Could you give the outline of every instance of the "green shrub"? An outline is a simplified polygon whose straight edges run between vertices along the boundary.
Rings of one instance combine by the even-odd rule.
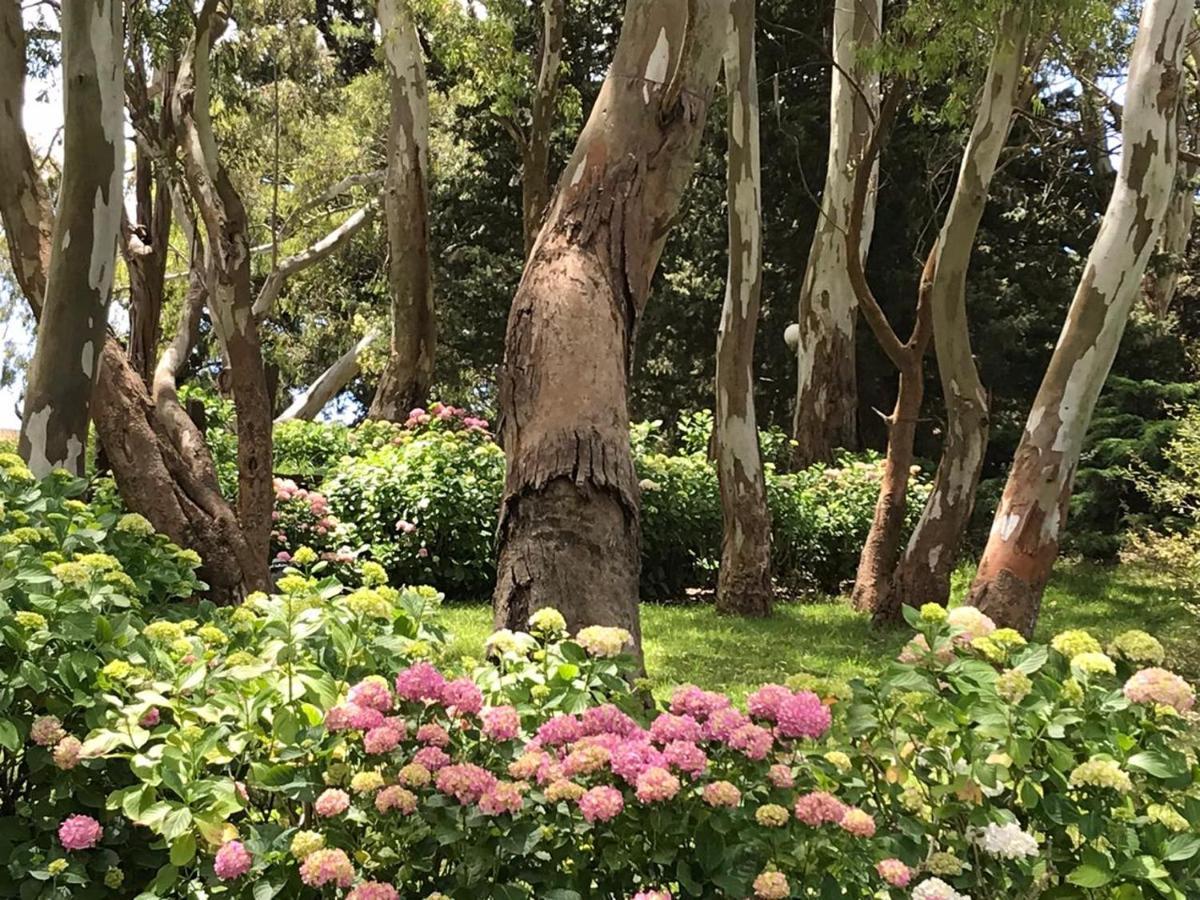
[[[342,457],[350,452],[350,431],[341,424],[291,420],[277,424],[273,430],[273,467],[276,475],[296,479],[308,484],[317,485],[334,469]]]

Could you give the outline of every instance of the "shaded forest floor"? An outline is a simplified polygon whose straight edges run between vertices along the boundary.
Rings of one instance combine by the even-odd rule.
[[[808,673],[845,679],[873,674],[898,653],[908,636],[907,630],[879,631],[841,601],[779,603],[772,619],[744,620],[715,615],[712,605],[642,605],[642,616],[647,668],[657,694],[666,696],[677,683],[692,682],[705,688],[724,691],[738,700],[763,682],[782,681],[792,674]],[[1066,628],[1087,628],[1104,642],[1121,631],[1139,627],[1157,636],[1168,649],[1168,666],[1193,681],[1200,679],[1200,609],[1198,598],[1154,572],[1129,566],[1107,567],[1086,563],[1061,563],[1045,596],[1037,637],[1043,640]],[[452,653],[478,657],[491,627],[490,609],[484,604],[455,604],[444,607],[440,620],[452,631]],[[964,567],[955,576],[954,597],[963,596],[973,571]]]

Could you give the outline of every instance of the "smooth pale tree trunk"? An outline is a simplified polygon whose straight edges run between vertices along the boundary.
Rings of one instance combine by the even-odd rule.
[[[100,350],[105,338],[123,197],[123,21],[121,0],[80,0],[65,5],[62,14],[64,109],[63,174],[53,232],[43,308],[38,323],[36,349],[28,372],[19,448],[35,475],[42,476],[59,467],[78,475],[84,474],[91,396]]]
[[[1023,433],[968,600],[1001,624],[1031,633],[1040,611],[1042,594],[1056,558],[1080,450],[1094,407],[1115,355],[1174,184],[1178,141],[1176,119],[1184,75],[1181,62],[1195,6],[1190,0],[1146,0],[1131,54],[1122,125],[1122,154],[1114,190]]]
[[[971,514],[988,438],[988,399],[973,358],[966,301],[966,283],[973,247],[999,157],[1008,136],[1012,116],[1024,88],[1023,68],[1031,19],[1023,9],[1012,5],[1001,14],[995,42],[970,135],[965,147],[956,185],[936,246],[935,271],[929,294],[935,347],[947,416],[942,453],[931,492],[895,574],[898,599],[911,605],[949,602],[950,576]]]
[[[298,393],[286,410],[275,419],[276,423],[297,419],[302,420],[313,420],[360,372],[359,358],[378,339],[378,334],[372,330],[339,358],[303,391]]]
[[[563,46],[563,30],[565,15],[564,0],[542,0],[543,24],[541,40],[541,54],[534,93],[530,110],[531,120],[527,135],[517,132],[518,144],[522,157],[522,210],[524,250],[527,259],[537,237],[550,196],[550,177],[549,168],[550,142],[558,96],[558,88]]]
[[[274,495],[272,480],[272,411],[256,318],[253,313],[254,296],[251,283],[251,259],[246,212],[241,198],[220,161],[209,112],[211,84],[209,55],[212,42],[226,27],[217,0],[206,0],[197,18],[196,33],[182,58],[172,99],[172,113],[181,146],[186,180],[205,232],[207,256],[205,277],[210,314],[227,363],[237,415],[238,459],[238,520],[255,566],[244,573],[250,589],[265,589],[269,583],[268,557]]]
[[[428,95],[422,51],[408,0],[379,0],[377,7],[389,86],[390,103],[387,170],[385,178],[384,202],[389,252],[388,271],[392,326],[390,352],[369,411],[369,417],[402,422],[411,409],[426,402],[433,378],[436,329],[429,241],[429,150]]]
[[[40,315],[49,267],[53,214],[47,188],[36,169],[23,124],[26,58],[20,0],[0,0],[0,216],[9,250],[9,259],[17,282],[32,306],[35,316]]]
[[[628,376],[636,328],[647,301],[651,279],[691,174],[724,47],[729,0],[629,0],[611,67],[558,186],[510,310],[500,387],[501,431],[508,464],[498,530],[499,554],[494,611],[497,626],[525,627],[530,612],[549,605],[560,608],[572,629],[593,623],[628,628],[640,649],[638,593],[640,531],[638,486],[629,443]]]
[[[799,365],[793,425],[794,461],[800,467],[831,460],[837,447],[854,448],[857,442],[857,393],[855,363],[855,330],[857,298],[848,273],[845,234],[849,222],[857,167],[861,164],[880,101],[878,78],[860,58],[860,49],[871,47],[878,39],[883,0],[840,0],[834,3],[832,49],[834,64],[831,89],[829,151],[819,216],[800,293],[798,323],[793,335]],[[858,245],[863,260],[869,250],[876,194],[869,189],[862,216],[862,230]]]
[[[729,100],[727,166],[728,269],[726,291],[717,341],[716,382],[715,451],[723,514],[722,550],[715,605],[719,612],[764,617],[771,612],[772,594],[770,547],[771,527],[755,412],[753,366],[755,337],[761,293],[762,247],[761,179],[755,36],[755,0],[732,0],[724,65]]]

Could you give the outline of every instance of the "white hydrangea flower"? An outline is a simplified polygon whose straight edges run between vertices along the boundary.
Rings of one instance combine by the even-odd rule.
[[[970,896],[961,894],[948,884],[937,877],[926,879],[914,889],[911,896],[912,900],[971,900]]]
[[[1033,835],[1023,831],[1019,825],[1015,823],[1000,825],[993,823],[984,828],[979,837],[979,843],[987,854],[1009,860],[1020,860],[1038,855],[1038,841]]]

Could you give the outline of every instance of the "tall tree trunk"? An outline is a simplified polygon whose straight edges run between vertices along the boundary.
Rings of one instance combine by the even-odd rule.
[[[860,49],[872,47],[879,36],[883,0],[841,0],[833,5],[833,69],[831,90],[829,151],[821,207],[800,294],[797,339],[798,377],[793,426],[794,458],[799,467],[831,460],[836,447],[853,448],[857,442],[857,395],[855,361],[856,294],[849,280],[845,237],[853,197],[856,169],[860,166],[880,102],[878,78],[860,58]],[[874,190],[869,190],[863,211],[859,251],[864,261],[870,245],[875,203]]]
[[[541,53],[535,88],[530,110],[531,120],[527,136],[518,141],[522,156],[522,208],[524,252],[527,259],[537,237],[550,196],[550,178],[549,167],[550,145],[558,96],[559,72],[563,50],[564,0],[542,0],[543,24],[541,39]]]
[[[1003,625],[1031,633],[1039,613],[1042,594],[1056,558],[1081,446],[1097,399],[1110,368],[1170,197],[1175,177],[1178,136],[1175,123],[1183,77],[1181,62],[1194,8],[1192,0],[1146,0],[1131,55],[1122,126],[1123,151],[1114,190],[1023,433],[968,600]]]
[[[28,373],[19,449],[37,476],[61,467],[79,476],[84,473],[91,395],[100,349],[104,341],[123,198],[123,21],[121,0],[81,0],[67,4],[62,11],[64,108],[64,142],[63,175],[53,233],[44,305],[38,323],[36,348]]]
[[[1023,74],[1031,17],[1022,7],[1010,6],[1000,16],[997,34],[975,118],[964,153],[955,190],[937,242],[935,270],[930,295],[934,342],[947,415],[944,444],[933,488],[896,573],[896,590],[901,601],[946,603],[961,539],[970,518],[988,439],[988,399],[973,358],[966,302],[966,279],[976,236],[1000,154],[1007,138],[1014,109],[1022,94]]]
[[[213,323],[228,363],[237,416],[238,458],[238,520],[256,565],[245,573],[252,589],[268,585],[268,557],[274,495],[272,483],[272,410],[253,305],[250,247],[245,207],[219,159],[209,112],[211,82],[209,53],[212,42],[225,28],[217,0],[206,0],[197,18],[196,33],[180,65],[171,110],[183,152],[185,176],[207,235],[206,283]]]
[[[388,76],[390,100],[387,171],[384,190],[389,252],[389,284],[392,297],[392,330],[390,354],[369,411],[369,417],[402,422],[412,408],[425,402],[433,380],[436,328],[429,247],[428,140],[428,96],[422,51],[408,0],[379,0],[377,7]]]
[[[35,316],[40,315],[46,286],[46,274],[49,269],[53,214],[48,191],[35,166],[23,123],[26,60],[25,41],[20,0],[0,0],[0,217],[9,250],[9,257],[17,282],[30,303]]]
[[[754,347],[761,292],[761,178],[756,60],[755,0],[732,0],[724,67],[729,100],[727,166],[728,263],[727,284],[717,344],[715,446],[723,515],[723,536],[716,602],[718,612],[766,617],[771,611],[771,529],[754,403]]]
[[[360,372],[359,358],[378,338],[377,332],[371,331],[358,341],[355,346],[341,356],[305,390],[297,394],[286,410],[276,418],[276,423],[292,420],[313,420],[333,398],[337,396]]]
[[[615,58],[561,180],[511,307],[501,379],[501,429],[508,462],[498,530],[499,556],[494,606],[496,624],[523,628],[531,611],[547,606],[560,606],[571,628],[594,623],[628,628],[640,649],[638,593],[640,531],[637,482],[629,443],[627,382],[637,324],[647,302],[651,280],[692,170],[723,49],[729,0],[628,0]]]

